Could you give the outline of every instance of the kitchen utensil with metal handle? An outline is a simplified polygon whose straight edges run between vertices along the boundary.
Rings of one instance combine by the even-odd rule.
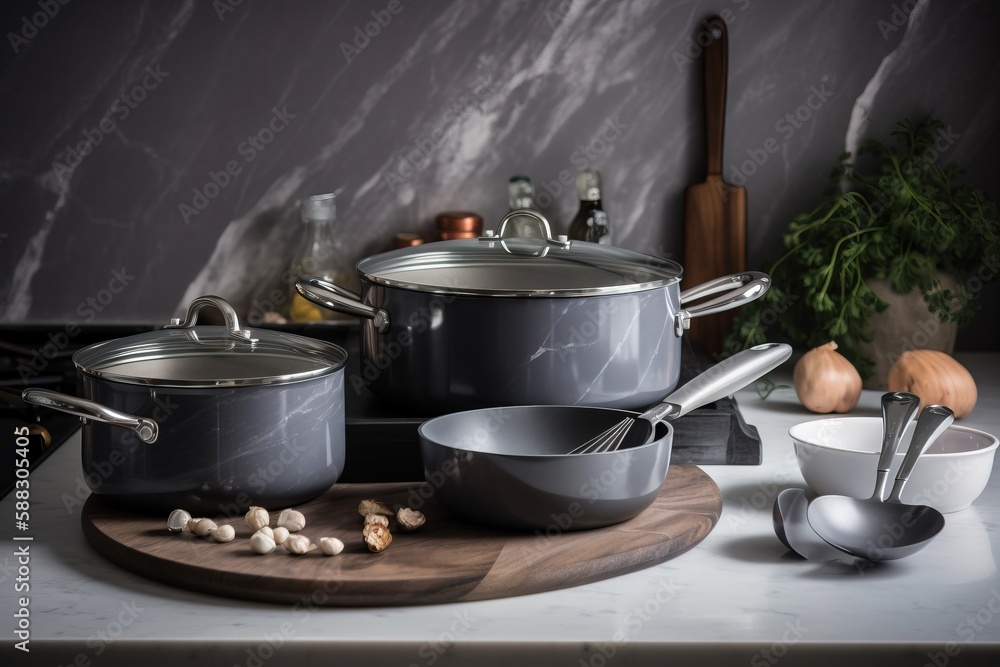
[[[911,444],[898,471],[890,494],[884,502],[901,504],[900,496],[918,459],[923,453],[954,421],[954,412],[948,407],[941,405],[931,405],[924,408],[918,418],[912,437]]]
[[[878,464],[875,488],[870,500],[882,501],[890,467],[894,459],[897,447],[907,426],[916,412],[919,408],[920,400],[916,395],[904,392],[893,392],[882,395],[881,404],[883,423],[883,435],[881,452]]]
[[[585,454],[618,450],[622,445],[635,446],[648,442],[654,433],[656,423],[665,419],[675,419],[699,407],[727,396],[780,365],[791,356],[792,349],[789,345],[780,343],[769,343],[750,348],[722,361],[696,377],[668,396],[662,402],[635,418],[628,418],[570,452],[570,454]]]
[[[942,406],[933,405],[926,408],[919,417],[908,449],[889,497],[884,503],[879,500],[880,484],[876,483],[876,494],[870,500],[860,500],[845,496],[821,496],[810,503],[807,513],[809,524],[821,538],[833,546],[851,555],[873,561],[893,560],[911,555],[926,546],[944,527],[944,517],[938,510],[926,505],[903,505],[899,499],[908,478],[919,457],[954,420],[953,411]],[[885,478],[880,472],[880,480],[883,487]]]
[[[388,312],[380,308],[376,308],[362,302],[360,295],[321,278],[312,276],[301,276],[295,279],[295,289],[302,297],[311,302],[331,310],[370,319],[378,333],[384,333],[389,329],[390,321]]]
[[[22,399],[27,403],[47,407],[78,416],[85,420],[89,419],[133,430],[143,442],[150,444],[155,442],[159,433],[158,425],[153,419],[138,417],[117,411],[90,400],[42,389],[29,388],[22,391]]]

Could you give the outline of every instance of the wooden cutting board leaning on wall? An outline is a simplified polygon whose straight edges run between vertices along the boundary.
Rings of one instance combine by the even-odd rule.
[[[723,182],[722,166],[728,63],[728,41],[725,21],[719,17],[713,17],[701,26],[705,34],[698,43],[708,40],[704,50],[704,89],[707,167],[706,181],[688,187],[685,193],[684,274],[682,289],[688,289],[718,277],[745,270],[747,201],[745,188]],[[689,335],[692,341],[714,356],[721,352],[723,340],[731,332],[735,310],[692,319]]]

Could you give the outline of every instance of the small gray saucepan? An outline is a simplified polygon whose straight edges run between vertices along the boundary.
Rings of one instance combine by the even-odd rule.
[[[327,490],[338,478],[344,466],[344,369],[348,353],[332,343],[275,331],[242,329],[233,308],[220,297],[202,296],[191,303],[184,321],[175,320],[163,329],[88,346],[73,355],[86,399],[31,387],[21,392],[24,401],[78,415],[84,419],[82,451],[84,479],[94,493],[132,510],[160,512],[180,508],[209,515],[242,513],[250,504],[275,508],[301,503]],[[227,326],[196,326],[199,310],[209,304],[223,311]]]
[[[506,405],[573,405],[638,409],[655,402],[675,388],[679,379],[682,336],[691,319],[737,307],[763,295],[771,284],[768,275],[750,271],[723,277],[681,292],[682,267],[673,261],[607,245],[557,238],[505,236],[514,218],[536,218],[549,236],[548,222],[537,211],[519,210],[506,215],[495,232],[481,238],[429,243],[367,257],[357,264],[363,294],[353,294],[319,277],[301,276],[295,287],[304,298],[324,307],[364,318],[361,329],[361,378],[379,397],[427,415]]]
[[[451,513],[471,521],[505,528],[579,530],[612,525],[636,516],[655,500],[668,473],[674,428],[666,421],[656,422],[651,442],[617,451],[571,455],[567,453],[636,413],[615,409],[574,406],[521,406],[474,410],[437,417],[422,424],[418,430],[425,475],[436,497]],[[677,408],[669,411],[667,418],[674,419],[701,405],[717,400],[781,364],[792,352],[785,344],[767,344],[741,351],[698,376],[663,400]]]

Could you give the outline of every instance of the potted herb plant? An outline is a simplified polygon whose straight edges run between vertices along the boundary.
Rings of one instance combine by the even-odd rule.
[[[842,156],[831,174],[831,186],[818,208],[793,218],[783,236],[784,253],[767,269],[774,281],[771,290],[761,299],[743,308],[725,345],[730,352],[771,339],[784,339],[805,350],[835,340],[841,353],[852,362],[864,378],[870,378],[878,365],[881,377],[874,384],[883,383],[889,362],[906,347],[923,348],[921,330],[936,329],[918,321],[902,326],[913,334],[880,347],[872,341],[877,328],[872,321],[880,312],[889,317],[898,317],[872,288],[882,281],[897,295],[913,294],[939,323],[968,324],[977,309],[981,281],[995,279],[1000,269],[1000,228],[996,207],[979,188],[956,182],[963,171],[953,164],[941,164],[939,159],[946,146],[943,123],[930,117],[916,122],[901,120],[892,132],[892,144],[872,139],[863,144],[854,161],[849,153]]]

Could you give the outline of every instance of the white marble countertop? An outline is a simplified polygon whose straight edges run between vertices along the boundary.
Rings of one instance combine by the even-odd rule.
[[[89,665],[142,664],[271,665],[354,664],[441,665],[456,664],[558,664],[600,667],[607,664],[727,664],[938,665],[995,664],[1000,652],[1000,475],[994,474],[986,491],[968,510],[948,515],[944,532],[924,550],[910,558],[862,572],[832,564],[812,564],[787,553],[772,532],[771,507],[778,490],[803,485],[786,432],[793,423],[821,417],[805,412],[790,389],[777,389],[766,401],[747,389],[737,395],[746,419],[758,427],[765,447],[762,466],[704,466],[723,492],[724,510],[719,524],[701,544],[664,564],[596,583],[555,592],[491,601],[420,607],[345,609],[263,604],[204,595],[156,583],[118,568],[89,548],[79,525],[80,504],[66,504],[82,483],[78,434],[31,474],[30,593],[15,593],[17,570],[13,494],[0,502],[4,546],[0,551],[0,597],[3,619],[3,664]],[[980,394],[976,410],[961,423],[1000,434],[1000,354],[958,355],[976,377]],[[14,650],[12,615],[22,594],[30,597],[30,654]],[[877,416],[880,392],[866,390],[854,414]]]

